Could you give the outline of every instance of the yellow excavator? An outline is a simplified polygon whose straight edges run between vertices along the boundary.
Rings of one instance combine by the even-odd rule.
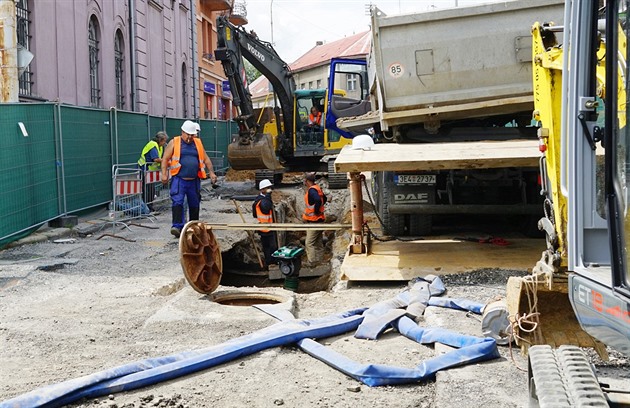
[[[346,174],[335,174],[332,164],[337,153],[347,144],[351,143],[352,133],[336,128],[334,113],[329,111],[329,94],[327,89],[303,89],[297,90],[291,69],[278,55],[271,44],[261,40],[253,33],[232,24],[227,16],[217,16],[217,47],[214,57],[222,63],[233,97],[233,102],[239,113],[235,119],[239,127],[239,132],[228,146],[228,159],[232,168],[236,170],[259,170],[256,178],[270,178],[271,172],[276,182],[281,179],[283,171],[328,171],[331,188],[346,188]],[[259,123],[247,85],[243,59],[248,61],[269,80],[280,106],[274,109],[273,120],[276,126],[272,132],[265,131],[264,123]],[[321,114],[320,126],[309,126],[309,115],[314,106]],[[366,62],[362,61],[360,77],[366,79]],[[344,100],[344,91],[335,90],[334,95]],[[361,106],[363,110],[356,113],[365,113],[370,108]]]
[[[607,346],[630,356],[630,260],[627,246],[630,241],[629,187],[630,175],[630,136],[626,122],[629,81],[626,63],[628,52],[627,33],[630,23],[627,13],[628,0],[608,0],[604,9],[594,0],[574,0],[565,4],[565,27],[537,23],[532,27],[533,77],[535,107],[534,118],[538,123],[539,148],[543,154],[540,164],[545,216],[539,221],[539,228],[545,232],[547,247],[530,276],[509,278],[507,290],[507,301],[513,338],[529,356],[530,406],[549,407],[600,406],[629,406],[627,392],[614,392],[600,385],[581,347],[594,347],[603,358],[607,357]]]

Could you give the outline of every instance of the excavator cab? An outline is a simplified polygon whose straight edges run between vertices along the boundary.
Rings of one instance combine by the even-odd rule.
[[[325,118],[324,105],[326,94],[326,89],[314,89],[312,90],[296,90],[294,94],[294,113],[295,111],[294,124],[295,133],[294,142],[294,154],[296,157],[303,156],[323,156],[325,151],[325,136],[326,130],[324,126],[324,116]],[[311,112],[314,107],[318,113],[314,118],[311,118]]]

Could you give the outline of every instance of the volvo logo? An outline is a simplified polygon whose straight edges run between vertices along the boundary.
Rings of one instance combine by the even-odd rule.
[[[263,62],[265,61],[265,56],[259,51],[256,48],[249,44],[247,44],[247,48],[249,52],[250,52],[260,60]]]

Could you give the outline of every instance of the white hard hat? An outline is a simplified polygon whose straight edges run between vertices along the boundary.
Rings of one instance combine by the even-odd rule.
[[[259,188],[260,190],[273,186],[273,184],[267,179],[263,179],[259,184]]]
[[[197,130],[196,123],[189,120],[186,120],[183,124],[181,128],[182,131],[188,134],[196,135],[197,134]]]
[[[195,122],[195,125],[197,132],[200,132],[201,130],[200,124]]]
[[[358,135],[353,138],[352,143],[352,149],[357,150],[359,149],[364,150],[370,150],[374,146],[374,142],[371,136],[366,134],[367,135]]]

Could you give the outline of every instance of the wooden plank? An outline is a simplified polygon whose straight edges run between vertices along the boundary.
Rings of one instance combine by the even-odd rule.
[[[303,224],[281,223],[269,223],[264,225],[264,229],[276,231],[297,231],[320,230],[334,230],[347,229],[351,228],[351,224],[338,224],[316,223]],[[205,225],[215,230],[259,230],[263,227],[261,224],[241,223],[205,223]]]
[[[545,248],[545,241],[541,239],[508,239],[510,245],[504,246],[435,238],[437,239],[406,242],[395,241],[383,242],[372,242],[372,253],[368,255],[346,255],[341,266],[341,279],[355,281],[390,281],[409,280],[415,277],[430,274],[448,274],[461,273],[486,268],[495,268],[519,270],[531,270]]]
[[[534,140],[513,140],[507,141],[441,143],[409,144],[399,144],[391,143],[377,144],[369,150],[354,150],[349,146],[344,147],[335,161],[335,168],[336,172],[391,171],[420,171],[462,169],[481,169],[511,167],[537,167],[541,154],[538,149],[538,142]]]

